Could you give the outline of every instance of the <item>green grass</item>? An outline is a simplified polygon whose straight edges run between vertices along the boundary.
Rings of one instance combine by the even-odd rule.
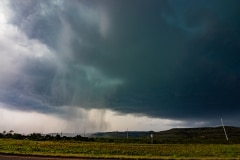
[[[59,156],[76,157],[84,157],[107,158],[124,158],[147,159],[159,159],[157,158],[165,159],[188,159],[195,158],[204,159],[209,158],[213,159],[224,158],[233,158],[235,159],[240,158],[240,144],[152,144],[138,144],[116,143],[110,143],[88,142],[64,141],[40,141],[22,140],[4,139],[0,139],[0,153],[22,154],[27,155]]]

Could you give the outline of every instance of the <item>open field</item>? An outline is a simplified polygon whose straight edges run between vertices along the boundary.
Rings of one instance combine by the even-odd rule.
[[[0,139],[0,153],[2,153],[32,155],[55,156],[70,157],[81,157],[104,158],[124,158],[147,159],[173,159],[171,158],[178,159],[195,158],[204,159],[208,158],[215,159],[226,158],[226,159],[230,158],[239,159],[240,157],[240,144],[139,144],[117,143],[110,143],[88,142],[66,141],[40,141],[22,140],[4,139]]]

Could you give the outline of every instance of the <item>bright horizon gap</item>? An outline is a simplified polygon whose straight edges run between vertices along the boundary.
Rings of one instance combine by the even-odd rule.
[[[138,116],[129,114],[125,115],[114,112],[110,110],[103,110],[105,111],[94,109],[89,111],[83,110],[80,111],[88,115],[89,118],[86,122],[86,119],[82,120],[77,118],[69,119],[65,119],[53,114],[48,114],[33,112],[28,112],[13,110],[9,110],[4,108],[0,108],[0,132],[13,130],[14,132],[19,133],[27,134],[34,133],[41,133],[45,134],[52,133],[86,133],[118,131],[126,131],[128,128],[128,131],[160,131],[175,128],[185,127],[184,122],[165,119],[154,118],[150,118],[145,116]],[[126,128],[126,121],[128,121],[128,124]],[[80,126],[76,129],[77,124]],[[80,122],[84,122],[85,120],[85,124]]]

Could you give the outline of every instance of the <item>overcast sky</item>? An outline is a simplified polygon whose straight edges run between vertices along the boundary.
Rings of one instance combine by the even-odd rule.
[[[71,132],[123,130],[153,130],[157,131],[177,127],[219,126],[221,116],[227,125],[239,126],[240,114],[240,0],[97,0],[48,0],[0,0],[0,131],[12,129],[22,133],[37,132]]]

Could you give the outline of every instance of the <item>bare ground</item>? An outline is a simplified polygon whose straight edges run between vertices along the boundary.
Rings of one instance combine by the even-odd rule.
[[[96,159],[84,158],[78,158],[62,157],[52,157],[38,156],[34,156],[20,155],[16,155],[4,154],[0,154],[0,160],[60,160],[58,159],[63,160],[96,160]],[[97,159],[98,160],[105,160],[103,159]]]

